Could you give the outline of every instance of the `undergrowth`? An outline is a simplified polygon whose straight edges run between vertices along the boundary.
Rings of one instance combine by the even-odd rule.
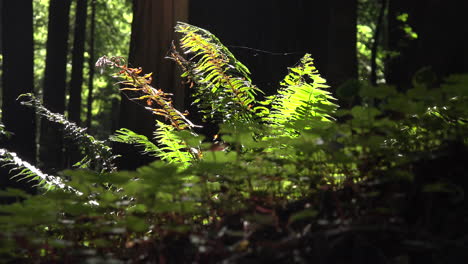
[[[169,55],[181,68],[205,123],[216,122],[220,126],[215,145],[198,132],[199,125],[192,123],[189,114],[173,107],[171,95],[151,85],[151,74],[143,74],[143,69],[129,67],[122,58],[102,57],[96,64],[101,70],[112,69],[123,92],[132,92],[147,110],[162,118],[155,125],[154,137],[150,139],[127,129],[120,129],[110,138],[114,141],[133,144],[145,154],[154,156],[157,161],[133,171],[120,171],[115,168],[110,148],[86,134],[84,130],[42,107],[33,96],[25,101],[50,121],[63,124],[69,136],[84,147],[88,168],[67,170],[51,178],[7,150],[0,149],[1,161],[19,172],[22,178],[34,180],[49,191],[34,196],[15,190],[2,191],[1,195],[18,197],[18,203],[0,206],[0,257],[10,261],[63,262],[168,263],[241,263],[249,260],[264,263],[308,263],[314,259],[319,263],[345,263],[351,258],[358,262],[360,252],[366,252],[368,260],[354,263],[409,263],[420,252],[430,254],[435,263],[447,263],[451,257],[466,254],[461,250],[468,242],[463,233],[449,228],[467,220],[463,195],[468,185],[463,167],[467,159],[468,111],[467,76],[453,76],[440,88],[419,85],[403,94],[391,86],[382,85],[375,87],[360,82],[357,96],[360,104],[348,109],[340,109],[314,65],[311,55],[306,54],[281,82],[277,95],[258,100],[262,90],[253,84],[249,70],[210,32],[185,23],[178,23],[175,30],[182,35],[178,47],[172,46]],[[438,203],[446,204],[445,208],[434,207]]]

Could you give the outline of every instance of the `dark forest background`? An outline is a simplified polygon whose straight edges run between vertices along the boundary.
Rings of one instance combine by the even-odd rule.
[[[130,64],[155,74],[154,85],[174,94],[176,107],[194,111],[189,104],[189,92],[179,78],[180,73],[172,62],[164,58],[172,40],[177,38],[173,30],[176,21],[186,21],[215,33],[233,53],[251,69],[254,82],[269,94],[273,94],[289,66],[293,66],[306,53],[311,53],[319,70],[331,86],[342,106],[351,106],[354,102],[347,100],[357,81],[367,81],[373,84],[384,83],[394,85],[400,90],[405,90],[419,77],[438,85],[448,74],[468,72],[468,28],[464,26],[464,14],[468,8],[467,1],[418,0],[414,1],[392,0],[348,0],[316,1],[308,0],[228,1],[148,0],[128,1],[82,0],[22,0],[0,2],[1,16],[1,117],[7,131],[12,133],[1,145],[19,154],[26,160],[50,172],[60,171],[76,162],[76,149],[68,147],[59,126],[42,123],[29,108],[22,107],[16,99],[20,94],[33,92],[41,97],[45,106],[54,112],[64,114],[72,121],[84,127],[98,138],[105,138],[121,126],[149,136],[154,128],[151,115],[137,104],[121,98],[111,79],[97,73],[94,68],[95,61],[103,55],[128,57]],[[120,169],[132,169],[149,162],[136,155],[126,146],[116,145],[115,149],[126,158],[121,159]],[[2,176],[1,187],[22,185]],[[213,133],[207,128],[206,134]]]

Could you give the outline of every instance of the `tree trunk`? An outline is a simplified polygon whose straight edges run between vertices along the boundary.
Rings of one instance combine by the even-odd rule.
[[[87,0],[77,0],[75,16],[74,34],[72,54],[72,69],[69,93],[68,112],[68,118],[70,121],[75,122],[79,127],[81,124],[81,110],[82,96],[81,98],[83,79],[84,53],[86,34],[87,4]],[[66,142],[66,167],[69,167],[80,160],[79,150],[79,146],[73,143],[71,139]]]
[[[92,122],[92,113],[93,91],[94,82],[95,64],[95,56],[94,47],[95,33],[96,17],[95,19],[96,11],[96,0],[91,0],[91,12],[90,25],[89,48],[89,56],[88,65],[89,69],[88,84],[87,112],[86,117],[86,126],[90,131]]]
[[[328,40],[328,48],[327,69],[325,73],[325,77],[332,88],[334,90],[346,81],[350,79],[357,79],[358,74],[357,67],[356,41],[357,30],[356,32],[357,16],[357,0],[332,0],[330,3],[330,12],[328,28],[329,35]],[[319,23],[316,27],[322,27]]]
[[[153,72],[154,80],[152,85],[174,94],[175,106],[181,108],[184,104],[184,90],[179,78],[180,73],[176,70],[176,66],[172,61],[165,59],[167,53],[170,47],[171,41],[175,39],[174,26],[177,21],[187,21],[188,11],[188,0],[163,0],[159,1],[147,0],[134,0],[134,11],[130,49],[129,62],[133,67],[141,67],[145,73]],[[130,101],[123,95],[120,110],[119,127],[127,128],[151,138],[155,127],[154,116],[142,106]],[[124,163],[119,164],[121,168],[131,169],[148,162],[141,159],[135,160],[137,155],[133,154],[132,150],[125,146],[117,145],[116,147],[118,152],[125,157],[121,159]]]
[[[69,18],[70,4],[72,0],[51,0],[49,8],[49,18],[46,63],[43,93],[43,101],[45,106],[53,112],[63,114],[65,109],[66,68],[68,44]],[[40,160],[42,164],[52,172],[63,169],[63,133],[61,127],[56,124],[52,124],[43,119],[41,123],[40,146]]]
[[[392,0],[389,6],[389,49],[399,52],[399,56],[391,59],[387,65],[387,79],[389,83],[397,85],[400,89],[404,90],[411,87],[414,74],[424,68],[426,77],[431,75],[437,79],[434,84],[435,87],[447,76],[454,73],[468,72],[468,38],[468,28],[462,25],[466,24],[465,17],[468,6],[468,1],[415,0],[415,1]],[[403,29],[405,24],[395,18],[404,12],[409,15],[406,24],[412,27],[413,31],[419,35],[417,39],[410,39]]]
[[[388,21],[388,30],[389,34],[388,39],[388,46],[390,51],[399,53],[398,55],[387,60],[386,63],[385,75],[387,83],[395,85],[401,90],[405,90],[410,87],[411,77],[414,74],[415,70],[412,64],[414,64],[409,56],[413,51],[411,47],[416,44],[411,42],[417,41],[419,40],[410,40],[402,29],[404,25],[401,21],[397,20],[397,16],[403,13],[408,13],[408,4],[400,0],[392,0],[389,2]],[[411,17],[408,23],[412,24],[413,17]]]
[[[77,0],[76,10],[74,38],[72,56],[72,69],[70,87],[70,95],[68,109],[68,115],[70,120],[80,125],[81,123],[81,96],[83,80],[84,52],[86,27],[87,9],[87,0]]]
[[[32,163],[36,162],[35,161],[36,150],[35,145],[35,116],[33,110],[20,105],[16,99],[20,94],[33,92],[33,23],[32,0],[28,1],[2,1],[3,6],[1,15],[2,19],[2,50],[3,56],[2,93],[2,121],[8,131],[13,133],[12,137],[4,143],[3,141],[1,146],[17,153],[22,158]],[[7,176],[8,172],[7,168],[0,169],[0,188],[9,187],[21,188],[28,190],[32,190],[29,184],[22,182],[10,181]]]

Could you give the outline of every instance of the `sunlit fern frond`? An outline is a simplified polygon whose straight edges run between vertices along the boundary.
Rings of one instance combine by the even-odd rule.
[[[184,113],[182,113],[173,106],[171,98],[172,94],[166,93],[161,89],[154,88],[150,85],[152,81],[152,73],[141,75],[143,69],[139,68],[132,68],[128,67],[124,60],[118,57],[113,57],[109,58],[104,56],[97,61],[96,66],[101,69],[108,67],[118,68],[120,71],[113,76],[121,80],[117,84],[124,86],[121,90],[126,91],[136,92],[138,96],[130,99],[141,101],[146,105],[146,109],[157,115],[164,117],[164,119],[168,121],[178,130],[190,129],[197,126],[186,118]]]
[[[88,158],[93,161],[93,166],[96,171],[113,171],[117,168],[114,163],[115,155],[113,155],[109,146],[105,145],[103,141],[97,140],[86,132],[86,128],[82,128],[78,126],[73,122],[68,121],[63,115],[52,112],[43,106],[41,102],[32,94],[24,94],[19,97],[24,100],[21,104],[34,108],[36,113],[51,122],[57,123],[62,125],[66,136],[73,140],[78,146],[83,147]]]
[[[176,135],[177,131],[175,127],[163,123],[159,121],[157,121],[156,129],[154,133],[155,139],[158,143],[157,145],[150,141],[146,136],[138,134],[128,129],[124,128],[117,130],[115,134],[111,138],[112,141],[135,145],[144,149],[143,153],[159,158],[169,163],[174,163],[183,165],[184,167],[194,160],[194,156],[190,150],[190,149],[181,138]]]
[[[263,119],[273,127],[283,127],[289,123],[300,122],[310,127],[305,128],[313,128],[314,125],[318,125],[322,122],[327,122],[333,119],[332,114],[338,106],[333,101],[335,100],[328,91],[324,90],[329,87],[324,79],[319,75],[318,71],[314,65],[310,54],[306,54],[301,60],[298,65],[289,69],[289,73],[281,83],[281,87],[275,97],[271,98],[271,112]]]
[[[171,52],[171,56],[182,68],[186,72],[182,75],[195,84],[194,102],[200,109],[205,120],[212,120],[224,122],[245,120],[244,121],[252,120],[254,113],[252,109],[256,93],[261,91],[251,83],[250,73],[246,66],[239,62],[229,50],[220,42],[218,38],[208,31],[185,23],[179,22],[175,27],[176,32],[181,33],[180,46],[184,53],[192,57],[189,60],[185,59],[176,52]]]
[[[164,124],[163,122],[157,121],[157,127],[154,133],[155,138],[160,145],[160,149],[162,152],[159,157],[169,163],[176,163],[181,165],[184,167],[188,166],[195,158],[192,152],[183,139],[182,139],[175,133],[176,131],[174,127],[169,125]]]
[[[129,129],[125,128],[120,128],[122,129],[117,130],[114,135],[110,137],[110,140],[117,142],[128,144],[132,144],[137,146],[143,148],[143,153],[146,154],[157,157],[163,156],[163,151],[152,142],[145,136],[134,132]]]
[[[102,56],[96,64],[99,67],[113,67],[120,70],[115,76],[123,81],[117,82],[125,87],[120,90],[136,92],[140,96],[130,99],[144,101],[147,106],[145,108],[155,114],[163,117],[166,121],[171,122],[169,126],[158,120],[155,132],[155,139],[158,143],[158,145],[153,144],[146,136],[140,135],[128,129],[119,129],[111,139],[114,141],[137,145],[144,148],[144,152],[161,159],[169,163],[176,163],[186,167],[194,158],[183,139],[179,138],[175,133],[177,131],[187,130],[191,131],[196,125],[186,118],[184,113],[177,110],[172,104],[171,94],[166,93],[159,89],[154,88],[150,84],[152,80],[151,74],[141,75],[142,68],[129,68],[121,58],[109,58]]]
[[[0,137],[9,137],[10,135],[10,134],[6,129],[5,131],[5,127],[1,122],[0,125]],[[1,110],[0,112],[0,117],[1,115]]]
[[[5,149],[0,148],[0,162],[1,166],[5,167],[10,168],[10,173],[15,173],[11,178],[19,181],[26,180],[29,182],[36,182],[35,186],[39,186],[44,188],[48,190],[57,188],[65,190],[71,190],[70,187],[66,186],[62,179],[56,176],[52,176],[44,173],[39,169],[27,162],[18,157],[18,156],[15,152],[11,152]]]

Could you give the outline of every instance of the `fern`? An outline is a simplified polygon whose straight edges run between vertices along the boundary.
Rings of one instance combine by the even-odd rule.
[[[185,167],[191,162],[193,161],[196,156],[192,151],[187,145],[184,140],[174,133],[176,132],[173,126],[166,125],[163,122],[157,121],[157,128],[155,132],[154,131],[155,139],[162,145],[160,149],[165,153],[158,157],[170,163],[175,163],[180,164]]]
[[[195,152],[188,147],[184,140],[176,135],[176,131],[174,127],[163,123],[157,120],[157,127],[154,133],[156,139],[161,146],[157,146],[149,140],[146,136],[138,134],[126,128],[119,129],[111,138],[113,141],[122,143],[131,144],[144,148],[143,153],[159,158],[168,162],[169,163],[173,163],[180,164],[185,167],[196,158]]]
[[[171,56],[186,72],[181,76],[188,77],[189,81],[194,83],[196,87],[194,94],[195,99],[193,103],[199,107],[204,119],[224,122],[239,121],[248,121],[253,119],[254,113],[252,109],[256,93],[261,91],[251,83],[250,74],[249,70],[240,62],[233,55],[219,40],[219,39],[208,31],[179,21],[175,28],[176,32],[181,33],[180,46],[185,54],[189,54],[193,56],[190,60],[186,60],[182,57],[173,49]]]
[[[11,178],[19,181],[24,180],[33,181],[37,181],[36,186],[40,186],[48,190],[57,188],[62,189],[70,189],[70,187],[66,186],[62,179],[56,176],[48,175],[44,173],[39,169],[27,162],[18,157],[16,153],[0,148],[0,164],[5,167],[11,167],[10,171],[15,173]]]
[[[110,140],[117,142],[136,145],[136,146],[141,147],[145,150],[142,151],[143,154],[148,154],[154,156],[158,156],[162,155],[162,151],[144,135],[138,134],[126,128],[122,128],[118,130],[117,130],[114,135],[110,137]]]
[[[10,135],[10,133],[9,132],[5,130],[5,126],[1,123],[0,124],[0,136],[9,137]],[[1,115],[1,111],[0,113]]]
[[[103,69],[106,67],[113,67],[121,70],[114,77],[119,78],[124,80],[117,82],[125,87],[120,89],[123,91],[128,91],[141,92],[140,96],[136,98],[132,98],[132,100],[143,100],[149,106],[145,108],[156,115],[162,116],[172,124],[178,130],[191,129],[196,126],[191,121],[186,118],[184,114],[177,110],[172,104],[172,99],[169,97],[173,94],[166,93],[161,89],[157,89],[151,86],[152,78],[152,72],[141,76],[142,68],[129,68],[122,58],[114,57],[109,58],[103,55],[96,63],[96,67]],[[150,107],[154,105],[158,107]]]
[[[86,157],[82,160],[89,160],[94,161],[95,170],[100,171],[114,171],[116,168],[113,161],[117,156],[113,155],[110,147],[86,133],[86,128],[81,128],[74,123],[69,121],[62,115],[55,113],[53,113],[43,106],[41,102],[32,94],[23,94],[18,98],[26,98],[26,100],[21,102],[21,104],[34,108],[35,112],[39,115],[44,117],[49,121],[63,125],[65,134],[68,137],[74,140],[79,146],[83,147],[86,153]]]
[[[142,69],[129,68],[121,58],[111,57],[102,56],[95,65],[102,69],[106,67],[112,67],[120,69],[117,75],[113,76],[124,80],[117,83],[124,85],[123,91],[134,91],[142,94],[132,100],[144,100],[147,106],[146,109],[157,115],[164,117],[172,125],[167,125],[157,120],[157,127],[155,131],[155,137],[161,146],[157,146],[150,141],[146,136],[140,135],[128,129],[119,129],[111,139],[118,142],[138,145],[144,147],[144,152],[171,163],[176,163],[186,167],[192,160],[199,156],[188,147],[184,140],[175,135],[176,131],[191,130],[196,126],[172,105],[171,94],[166,93],[149,85],[152,80],[151,73],[141,76]]]
[[[295,122],[299,122],[306,125],[306,129],[313,128],[314,125],[333,120],[332,114],[338,106],[331,101],[335,100],[328,91],[322,90],[330,87],[326,85],[325,80],[321,77],[313,64],[313,60],[309,54],[305,54],[298,65],[289,69],[289,73],[281,83],[281,87],[275,97],[271,97],[264,104],[271,104],[271,108],[270,112],[263,112],[264,120],[271,126],[277,128],[288,126]]]

